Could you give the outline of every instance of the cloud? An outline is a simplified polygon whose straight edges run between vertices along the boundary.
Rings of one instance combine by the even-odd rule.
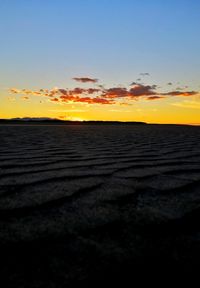
[[[143,73],[140,73],[141,76],[149,76],[151,75],[147,72]]]
[[[55,96],[58,92],[58,89],[56,88],[50,89],[52,90],[44,89],[34,90],[24,89],[20,89],[12,88],[8,90],[13,94],[29,95],[38,96],[44,96],[51,97]]]
[[[126,88],[122,88],[114,87],[113,88],[105,89],[103,92],[102,96],[108,98],[115,98],[128,97],[129,95],[129,93],[127,89]]]
[[[156,100],[166,98],[162,96],[158,96],[154,95],[156,96],[150,96],[147,98],[145,99],[150,100]]]
[[[67,92],[71,95],[78,94],[93,94],[98,92],[102,90],[94,88],[85,89],[79,88],[77,86],[77,88],[70,90]]]
[[[155,90],[157,86],[155,85],[151,85],[153,86],[147,85],[137,84],[133,87],[129,89],[125,88],[119,88],[117,87],[111,88],[104,90],[104,91],[102,95],[103,96],[107,98],[121,98],[123,97],[134,98],[152,95],[156,95],[157,93]]]
[[[102,91],[100,89],[90,88],[86,90],[86,93],[91,94],[96,93]]]
[[[169,91],[171,92],[163,93],[160,95],[171,96],[193,96],[198,94],[200,92],[194,91]]]
[[[61,89],[55,88],[51,90],[45,89],[40,89],[39,91],[35,91],[24,89],[18,89],[14,88],[10,89],[10,92],[14,94],[27,95],[23,97],[23,99],[28,99],[28,95],[41,96],[49,97],[51,102],[57,103],[66,102],[64,103],[70,102],[74,102],[92,104],[114,104],[115,102],[116,101],[109,99],[105,99],[104,97],[100,97],[100,96],[96,97],[82,96],[83,94],[86,95],[91,95],[95,93],[102,92],[101,89],[91,88],[85,89],[77,87],[73,89]]]
[[[68,94],[71,95],[79,95],[85,93],[85,89],[80,88],[78,87],[75,88],[71,90],[68,90]]]
[[[149,86],[151,85],[145,85],[139,84],[137,85],[136,85],[129,90],[130,95],[131,97],[146,96],[151,95],[155,95],[157,94],[155,90],[157,86],[155,85]]]
[[[12,88],[8,90],[13,94],[29,95],[35,95],[39,96],[44,94],[45,93],[40,91],[36,91],[25,89],[20,89]]]
[[[140,83],[136,82],[132,82],[130,85],[130,86],[137,85],[142,85]]]
[[[10,90],[11,93],[16,95],[18,94],[22,96],[21,99],[28,100],[30,96],[34,96],[47,97],[49,101],[56,104],[71,103],[78,103],[110,105],[114,104],[121,105],[131,105],[131,100],[136,100],[143,99],[147,101],[156,100],[166,99],[168,97],[188,97],[197,95],[200,92],[194,91],[174,90],[166,92],[158,91],[159,87],[156,85],[147,85],[141,84],[137,82],[132,82],[131,87],[118,87],[104,88],[104,86],[100,85],[96,88],[91,87],[87,88],[76,87],[71,89],[65,88],[59,88],[55,87],[52,89],[42,89],[35,90],[12,88]],[[77,81],[84,82],[91,82],[93,83],[97,81],[97,79],[87,78],[73,78]],[[169,86],[173,83],[169,82],[168,84]],[[187,88],[185,85],[185,89]]]
[[[71,96],[75,95],[88,94],[92,94],[97,93],[101,91],[100,89],[92,88],[85,89],[83,88],[76,87],[76,88],[69,90],[71,89],[58,89],[56,93],[57,94],[58,92],[64,95],[73,95]]]
[[[93,83],[97,83],[98,81],[98,79],[96,79],[85,77],[79,77],[81,78],[77,77],[72,78],[73,80],[84,83],[92,82]]]
[[[54,98],[49,101],[55,102],[59,102],[59,99],[58,98]]]
[[[59,101],[64,102],[72,102],[79,103],[96,104],[115,104],[115,101],[113,100],[103,98],[99,97],[83,97],[71,95],[61,95],[59,99]]]
[[[180,91],[178,90],[174,91],[170,91],[166,93],[159,92],[155,89],[157,89],[157,85],[147,85],[139,84],[135,82],[132,83],[133,87],[128,90],[129,89],[123,88],[111,88],[104,91],[103,95],[107,98],[117,98],[126,97],[134,99],[135,99],[139,97],[149,96],[144,99],[150,100],[154,100],[158,99],[165,98],[164,96],[193,96],[198,94],[200,92],[196,91]]]
[[[22,96],[21,99],[24,100],[28,100],[30,98],[27,96]]]
[[[19,94],[21,90],[14,88],[12,88],[8,90],[10,91],[10,92],[14,94]]]
[[[122,102],[118,103],[120,106],[132,106],[132,103]]]

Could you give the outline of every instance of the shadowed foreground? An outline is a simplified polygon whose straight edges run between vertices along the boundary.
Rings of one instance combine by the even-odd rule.
[[[85,126],[81,125],[69,126],[2,126],[0,131],[0,249],[1,281],[5,281],[4,287],[67,287],[67,285],[100,283],[130,280],[134,282],[140,273],[164,268],[192,267],[200,256],[200,127],[150,125],[138,126],[125,125],[121,126]]]

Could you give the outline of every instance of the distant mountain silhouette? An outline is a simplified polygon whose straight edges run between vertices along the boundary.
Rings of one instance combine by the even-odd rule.
[[[62,125],[70,125],[74,124],[87,125],[111,125],[109,124],[116,125],[128,125],[126,124],[133,125],[143,125],[148,123],[142,122],[138,122],[134,121],[130,122],[112,121],[78,121],[62,120],[54,118],[42,117],[33,118],[29,117],[25,117],[23,118],[18,118],[4,119],[0,119],[0,124],[44,124],[48,124],[53,125],[51,124]]]
[[[44,117],[24,117],[22,118],[19,117],[15,118],[7,119],[10,121],[63,121],[56,118]]]

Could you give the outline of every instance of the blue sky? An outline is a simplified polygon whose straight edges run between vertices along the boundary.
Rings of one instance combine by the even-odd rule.
[[[173,1],[151,0],[120,0],[99,1],[93,0],[79,0],[67,1],[61,0],[55,1],[21,0],[13,1],[0,1],[1,66],[1,80],[3,84],[26,85],[58,85],[75,75],[93,75],[111,83],[128,81],[135,78],[141,72],[148,71],[156,81],[183,81],[195,83],[199,76],[200,59],[199,55],[200,47],[200,20],[199,16],[200,2],[193,0],[184,1],[178,0]]]

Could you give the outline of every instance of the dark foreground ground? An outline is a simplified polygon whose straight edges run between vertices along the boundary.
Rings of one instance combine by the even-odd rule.
[[[99,284],[109,283],[113,284],[124,283],[129,280],[133,284],[138,279],[164,274],[168,277],[173,274],[180,275],[200,265],[200,127],[148,125],[140,126],[80,126],[2,126],[0,128],[0,279],[1,287],[29,288],[42,287],[67,287],[86,284],[95,287]]]

